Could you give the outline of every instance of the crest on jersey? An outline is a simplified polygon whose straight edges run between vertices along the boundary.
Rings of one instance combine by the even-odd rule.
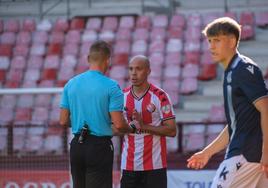
[[[168,105],[163,106],[161,109],[164,114],[166,114],[170,113],[171,109],[171,107],[168,103]]]
[[[148,112],[153,113],[156,109],[155,105],[153,103],[149,103],[151,104],[148,104],[146,108]]]

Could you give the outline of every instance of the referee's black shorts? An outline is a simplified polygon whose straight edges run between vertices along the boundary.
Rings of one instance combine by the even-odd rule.
[[[78,143],[78,139],[79,135],[76,135],[72,140],[70,146],[70,157],[71,171],[73,183],[73,188],[112,188],[112,180],[113,158],[113,153],[114,151],[112,142],[110,137],[99,137],[91,135],[87,136],[83,144]]]
[[[145,171],[131,171],[123,170],[121,181],[121,188],[167,188],[167,175],[166,168],[162,168],[164,169],[160,169]]]

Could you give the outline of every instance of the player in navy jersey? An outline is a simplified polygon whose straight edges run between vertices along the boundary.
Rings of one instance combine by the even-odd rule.
[[[225,113],[228,125],[223,130],[215,140],[201,151],[196,153],[188,159],[188,168],[201,169],[207,164],[212,155],[226,148],[225,160],[220,165],[213,180],[211,188],[268,188],[268,97],[268,93],[261,71],[256,64],[250,59],[240,54],[237,49],[239,43],[241,31],[240,25],[234,20],[230,18],[224,17],[215,20],[207,25],[202,33],[207,37],[212,57],[214,61],[220,63],[225,68],[223,85]]]

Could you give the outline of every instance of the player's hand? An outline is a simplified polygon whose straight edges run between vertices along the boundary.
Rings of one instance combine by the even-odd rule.
[[[210,156],[206,153],[203,151],[199,151],[201,152],[198,152],[193,155],[188,159],[187,160],[188,164],[187,162],[187,167],[190,168],[196,169],[200,169],[204,168],[204,167],[208,162],[210,158]]]
[[[267,179],[268,177],[268,165],[262,165],[262,169],[264,173],[266,176]]]
[[[262,157],[261,161],[262,169],[266,176],[267,179],[268,177],[268,159],[267,155],[263,154]]]
[[[134,123],[136,123],[134,124],[138,126],[135,128],[140,129],[143,127],[143,121],[140,113],[138,113],[135,109],[132,114],[132,118]]]

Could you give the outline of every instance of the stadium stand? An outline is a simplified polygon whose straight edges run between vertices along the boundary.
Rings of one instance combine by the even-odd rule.
[[[123,15],[97,15],[86,17],[61,18],[53,19],[46,18],[41,21],[33,18],[0,18],[0,89],[17,88],[45,88],[62,87],[72,76],[87,70],[87,52],[93,41],[100,39],[105,40],[113,45],[113,50],[112,66],[109,72],[109,76],[116,80],[122,88],[128,84],[127,71],[128,60],[134,55],[141,54],[149,56],[152,64],[150,81],[166,90],[173,102],[176,111],[179,133],[176,138],[167,140],[169,162],[178,165],[179,161],[185,160],[188,154],[201,148],[212,140],[221,130],[225,121],[222,99],[220,71],[216,64],[212,63],[208,50],[208,45],[201,34],[203,27],[213,19],[223,15],[232,17],[239,21],[243,28],[242,33],[241,52],[249,53],[258,62],[268,79],[267,54],[267,42],[268,10],[258,11],[251,11],[247,10],[226,12],[208,11],[202,11],[196,13],[179,11],[169,16],[165,14]],[[39,93],[35,94],[0,94],[0,161],[6,161],[8,157],[25,156],[33,156],[36,167],[40,167],[37,163],[47,157],[56,161],[62,160],[58,165],[67,169],[63,164],[68,162],[66,155],[68,151],[67,141],[71,139],[69,132],[58,127],[59,108],[60,94],[49,93]],[[115,160],[119,160],[120,146],[120,137],[114,137],[116,155]],[[176,167],[186,168],[180,164]],[[180,159],[176,155],[180,152]],[[53,165],[46,167],[53,169]],[[183,0],[182,6],[187,3]],[[115,168],[119,169],[118,162]]]

